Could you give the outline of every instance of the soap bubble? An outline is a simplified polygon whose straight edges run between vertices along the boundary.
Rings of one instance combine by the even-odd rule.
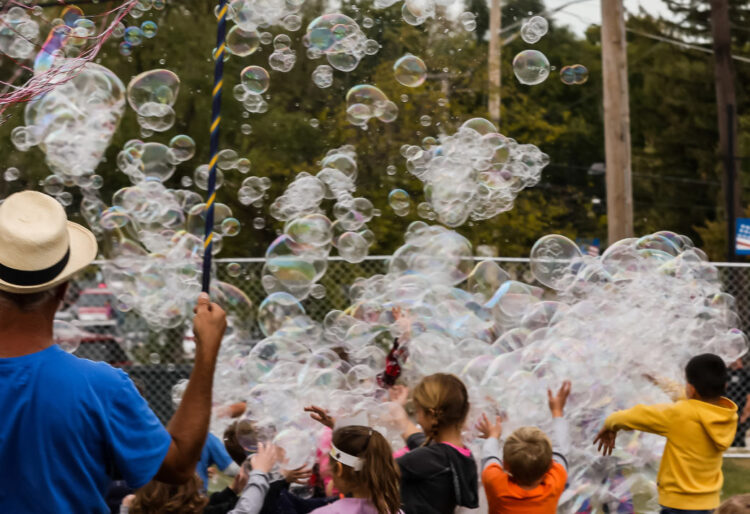
[[[82,341],[86,335],[85,332],[71,323],[60,320],[54,320],[53,333],[53,339],[55,344],[68,353],[74,353],[79,347]]]
[[[549,25],[546,19],[540,16],[534,16],[523,23],[520,33],[523,41],[529,44],[533,44],[539,41],[548,31]]]
[[[326,88],[330,87],[333,83],[333,70],[330,66],[326,65],[320,65],[313,71],[312,78],[313,82],[317,87],[322,88]]]
[[[245,31],[239,26],[233,26],[226,35],[226,46],[228,51],[233,54],[241,57],[245,57],[253,54],[260,47],[260,38],[258,32],[254,30]]]
[[[550,70],[550,65],[546,56],[541,52],[534,50],[524,50],[515,56],[513,63],[513,68],[515,76],[522,84],[531,85],[536,85],[545,81],[549,74]]]
[[[561,81],[567,85],[579,85],[585,83],[588,79],[588,70],[585,66],[578,64],[575,65],[565,66],[560,70]]]
[[[184,135],[178,135],[171,138],[169,145],[172,154],[177,161],[180,162],[186,161],[190,159],[194,156],[196,149],[195,141],[190,136]]]
[[[144,72],[131,79],[127,89],[128,102],[137,114],[138,121],[142,128],[154,131],[165,131],[173,126],[175,119],[175,113],[172,107],[177,98],[179,91],[180,82],[178,76],[169,70],[159,69]]]
[[[346,232],[338,238],[337,244],[337,248],[341,257],[348,262],[355,263],[363,261],[367,255],[369,245],[362,235],[356,232]]]
[[[255,94],[261,94],[268,90],[270,80],[268,72],[263,67],[252,65],[252,66],[245,67],[241,73],[241,79],[243,87],[247,90]]]
[[[402,189],[394,189],[389,193],[388,200],[391,207],[396,215],[400,216],[404,216],[408,214],[411,207],[411,199],[408,193]]]
[[[258,309],[258,323],[261,330],[264,335],[269,336],[289,323],[293,323],[297,317],[305,316],[305,310],[295,297],[285,292],[277,292],[271,294],[263,300]]]
[[[233,278],[239,277],[241,275],[242,271],[242,267],[239,263],[233,262],[234,263],[229,263],[226,268],[227,274],[229,276]]]
[[[3,176],[4,180],[8,182],[11,182],[17,180],[20,176],[20,170],[18,170],[18,168],[13,167],[9,167],[4,171]]]
[[[355,21],[349,17],[340,13],[332,13],[323,15],[313,20],[308,26],[303,42],[308,49],[318,53],[318,55],[326,55],[328,62],[333,68],[346,72],[354,70],[367,52],[367,38]]]
[[[284,469],[298,469],[312,462],[315,456],[316,442],[308,430],[304,430],[295,428],[290,428],[280,431],[273,440],[273,444],[283,450],[283,456],[281,463]]]
[[[538,240],[532,248],[530,256],[530,264],[533,275],[539,282],[553,289],[561,290],[568,286],[575,277],[570,275],[569,271],[573,262],[582,257],[582,253],[578,246],[571,240],[561,235],[547,235]]]
[[[347,118],[350,123],[357,126],[365,126],[369,120],[374,117],[384,122],[391,122],[395,120],[398,114],[398,109],[395,103],[389,100],[385,94],[378,88],[372,85],[366,84],[351,87],[346,96],[347,106]]]
[[[158,27],[156,23],[152,21],[148,20],[143,22],[140,27],[143,37],[149,39],[153,38],[157,35]]]
[[[126,28],[123,36],[124,42],[131,46],[137,46],[141,44],[143,40],[144,35],[140,28],[136,26],[131,26]]]
[[[419,57],[409,54],[407,54],[396,61],[394,65],[394,75],[397,81],[401,84],[408,87],[417,87],[423,84],[426,78],[427,69],[423,61]]]

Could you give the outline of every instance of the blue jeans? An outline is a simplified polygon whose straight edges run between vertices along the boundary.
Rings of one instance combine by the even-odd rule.
[[[685,510],[666,507],[661,506],[661,514],[710,514],[714,511],[710,510]]]

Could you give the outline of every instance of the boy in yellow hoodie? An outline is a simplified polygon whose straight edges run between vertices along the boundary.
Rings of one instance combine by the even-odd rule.
[[[638,405],[630,409],[616,412],[607,417],[604,426],[595,439],[604,455],[611,454],[615,444],[616,433],[619,429],[644,431],[665,436],[667,441],[662,458],[657,479],[661,514],[692,513],[709,513],[719,506],[723,477],[721,469],[723,452],[732,444],[737,424],[737,406],[723,395],[726,389],[727,369],[723,359],[713,354],[703,354],[691,358],[686,367],[686,398],[670,404],[648,406]]]

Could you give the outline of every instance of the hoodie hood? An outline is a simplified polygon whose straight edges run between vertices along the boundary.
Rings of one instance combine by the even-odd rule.
[[[695,411],[701,424],[709,437],[720,451],[724,451],[729,448],[734,439],[737,426],[737,406],[729,399],[722,397],[718,406],[699,400],[688,400]]]
[[[476,462],[472,456],[467,456],[463,455],[457,450],[447,445],[439,444],[446,449],[445,453],[447,456],[451,467],[453,484],[456,495],[457,505],[469,508],[476,508],[479,506],[478,499],[478,475]]]

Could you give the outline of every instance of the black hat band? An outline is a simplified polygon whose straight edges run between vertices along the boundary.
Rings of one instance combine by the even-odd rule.
[[[45,269],[39,270],[20,270],[8,267],[0,263],[0,279],[7,283],[18,286],[34,286],[43,284],[51,281],[57,277],[65,268],[69,262],[70,254],[70,249],[69,247],[62,259],[53,265]]]

